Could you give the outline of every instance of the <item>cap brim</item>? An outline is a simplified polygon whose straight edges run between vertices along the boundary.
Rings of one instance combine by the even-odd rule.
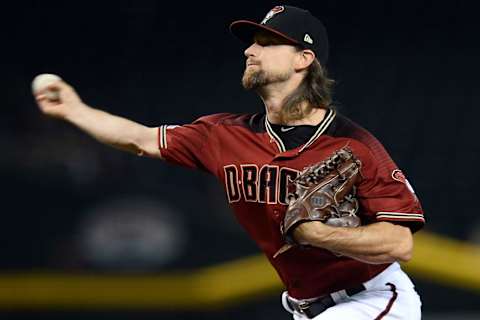
[[[265,31],[270,32],[290,42],[294,45],[300,45],[300,43],[292,38],[283,33],[269,27],[265,25],[259,24],[252,21],[244,20],[239,20],[231,23],[230,28],[231,33],[242,41],[248,44],[253,43],[255,33],[261,30]]]

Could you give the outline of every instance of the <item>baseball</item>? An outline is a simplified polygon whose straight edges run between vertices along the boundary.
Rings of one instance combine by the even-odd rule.
[[[32,83],[32,88],[33,94],[37,94],[39,92],[44,90],[51,84],[58,81],[62,80],[60,77],[54,74],[40,74],[35,77]],[[46,90],[45,93],[48,99],[51,100],[59,100],[59,95],[57,91],[50,90]]]

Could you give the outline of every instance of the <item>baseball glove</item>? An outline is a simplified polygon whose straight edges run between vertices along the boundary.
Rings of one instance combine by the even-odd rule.
[[[356,191],[355,187],[361,176],[360,171],[361,163],[353,154],[349,148],[345,147],[336,151],[327,159],[304,169],[292,183],[290,187],[296,191],[288,195],[289,204],[280,230],[287,243],[273,256],[275,257],[297,244],[293,237],[293,231],[300,223],[311,221],[320,221],[328,225],[339,227],[356,227],[360,225],[360,220],[356,213],[358,209],[358,202],[355,197]]]

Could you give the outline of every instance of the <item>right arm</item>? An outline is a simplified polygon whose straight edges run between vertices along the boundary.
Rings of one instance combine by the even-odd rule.
[[[152,157],[162,158],[158,146],[158,129],[148,127],[132,121],[91,107],[82,102],[78,95],[72,87],[62,81],[57,82],[48,86],[49,90],[59,91],[59,100],[49,100],[44,92],[40,92],[34,96],[40,109],[46,115],[68,121],[100,142],[118,149],[138,155],[144,155]]]

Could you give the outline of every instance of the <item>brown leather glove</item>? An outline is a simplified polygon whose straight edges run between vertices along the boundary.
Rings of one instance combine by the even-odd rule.
[[[283,236],[287,244],[282,247],[274,256],[274,257],[297,244],[293,237],[293,231],[300,223],[311,221],[320,221],[326,224],[337,227],[356,227],[360,225],[360,220],[356,213],[358,209],[358,202],[355,197],[356,185],[361,177],[360,171],[361,163],[348,148],[345,147],[336,151],[332,156],[325,160],[304,169],[293,182],[295,189],[294,193],[289,194],[289,204],[283,222],[280,227]]]

